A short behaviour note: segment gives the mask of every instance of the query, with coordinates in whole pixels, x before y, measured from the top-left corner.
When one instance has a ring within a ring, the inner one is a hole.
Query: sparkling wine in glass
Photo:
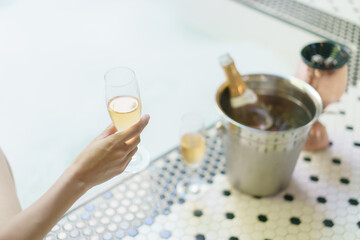
[[[106,72],[105,77],[105,91],[107,107],[109,114],[114,125],[119,132],[123,131],[130,127],[139,121],[141,116],[141,101],[139,89],[135,74],[131,69],[124,67],[115,67]],[[137,152],[133,157],[126,169],[125,172],[130,172],[132,173],[140,171],[147,167],[149,163],[149,154],[147,150],[139,146]]]
[[[141,103],[139,99],[135,97],[131,96],[124,95],[122,96],[117,96],[113,98],[108,101],[108,110],[111,118],[117,130],[120,131],[126,130],[128,128],[138,121],[139,121],[141,114]]]
[[[195,166],[201,163],[204,156],[204,152],[206,147],[206,144],[204,136],[200,133],[185,133],[181,138],[181,144],[180,146],[181,150],[182,158],[185,164]]]
[[[181,134],[180,143],[180,148],[182,159],[186,166],[187,170],[187,174],[184,179],[177,184],[177,192],[182,196],[187,199],[195,199],[199,197],[204,190],[204,185],[200,178],[198,177],[197,170],[199,166],[202,162],[205,154],[206,144],[206,140],[203,119],[195,113],[188,113],[182,117],[181,123],[180,136]]]

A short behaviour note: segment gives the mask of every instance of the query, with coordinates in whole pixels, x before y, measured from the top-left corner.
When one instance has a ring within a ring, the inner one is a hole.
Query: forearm
[[[42,239],[51,229],[80,196],[82,196],[87,190],[86,186],[78,180],[77,182],[75,168],[69,167],[50,189],[37,201],[28,208],[16,215],[6,224],[0,230],[0,240],[7,240],[11,239],[24,240],[35,240]]]
[[[0,230],[0,240],[35,240],[42,239],[51,229],[80,196],[82,196],[89,188],[102,183],[122,173],[137,150],[137,146],[140,141],[140,134],[148,123],[150,118],[149,115],[144,115],[139,122],[121,133],[116,133],[116,129],[112,124],[102,133],[86,148],[82,151],[73,163],[56,182],[41,198],[28,208],[11,218]]]
[[[16,192],[15,185],[10,166],[0,147],[0,228],[11,218],[20,212],[21,212],[21,208]]]

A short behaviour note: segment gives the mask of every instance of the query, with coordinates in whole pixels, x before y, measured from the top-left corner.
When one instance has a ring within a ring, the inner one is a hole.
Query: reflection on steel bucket
[[[223,134],[225,149],[227,175],[230,182],[237,189],[245,193],[256,196],[266,196],[273,195],[285,188],[289,184],[296,162],[306,140],[310,129],[312,125],[318,118],[322,110],[322,104],[320,96],[311,86],[304,82],[295,78],[263,74],[244,75],[243,77],[249,87],[259,94],[274,96],[278,96],[290,100],[295,103],[309,115],[309,117],[304,124],[291,129],[280,131],[268,131],[252,128],[239,123],[235,121],[227,115],[222,105],[223,99],[227,90],[227,83],[220,86],[216,94],[217,108],[223,117],[222,122],[224,130]]]

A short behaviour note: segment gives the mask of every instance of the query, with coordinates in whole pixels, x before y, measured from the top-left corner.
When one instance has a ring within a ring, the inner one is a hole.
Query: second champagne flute
[[[188,171],[186,178],[177,184],[177,192],[185,198],[188,199],[195,199],[199,197],[204,190],[204,185],[200,178],[197,177],[197,170],[202,161],[204,157],[206,146],[205,133],[204,124],[202,118],[196,114],[192,113],[188,113],[182,117],[181,124],[181,135],[180,150],[182,155],[182,159],[185,164]]]
[[[108,111],[114,125],[118,131],[123,131],[130,127],[139,121],[141,116],[141,101],[138,84],[136,78],[134,71],[126,67],[115,67],[106,72],[105,77],[105,92]],[[148,166],[149,162],[149,152],[143,148],[139,147],[137,152],[133,157],[126,169],[125,172],[137,172],[142,170]]]

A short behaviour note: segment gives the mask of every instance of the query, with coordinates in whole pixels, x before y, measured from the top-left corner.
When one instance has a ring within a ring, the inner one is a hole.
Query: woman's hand
[[[137,150],[137,146],[140,141],[140,134],[149,122],[149,115],[144,115],[137,123],[123,132],[115,133],[116,129],[112,124],[90,143],[79,155],[69,168],[73,171],[74,180],[81,184],[85,189],[89,189],[94,186],[102,183],[110,179],[123,172]]]

